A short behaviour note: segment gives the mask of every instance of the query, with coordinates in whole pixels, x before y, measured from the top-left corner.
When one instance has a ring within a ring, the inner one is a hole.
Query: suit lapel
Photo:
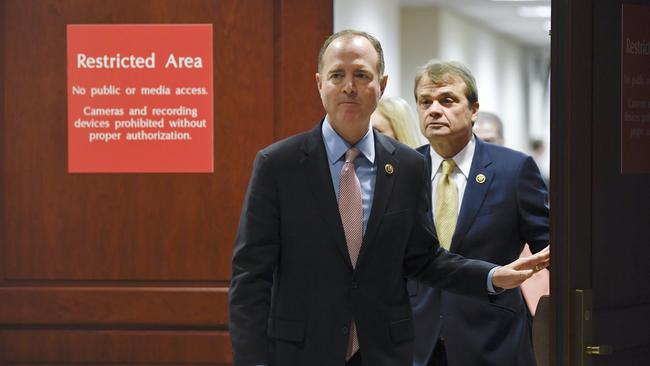
[[[319,212],[322,218],[330,228],[329,232],[332,233],[335,245],[351,270],[352,266],[348,251],[333,185],[327,156],[322,136],[321,127],[321,122],[313,130],[309,132],[302,149],[305,154],[301,160],[302,176],[306,178]]]
[[[399,161],[395,159],[394,154],[395,148],[388,140],[388,139],[379,133],[375,133],[375,153],[376,179],[372,206],[368,222],[364,236],[358,259],[357,267],[363,262],[364,256],[373,242],[392,192],[394,181],[399,173]],[[392,174],[387,172],[387,165],[392,166]]]
[[[494,179],[494,171],[491,166],[492,162],[484,147],[484,143],[479,139],[475,138],[476,145],[473,159],[466,186],[462,203],[452,241],[450,249],[456,253],[461,246],[462,242],[482,205],[492,183]],[[481,174],[485,177],[484,181],[481,184],[477,178]]]

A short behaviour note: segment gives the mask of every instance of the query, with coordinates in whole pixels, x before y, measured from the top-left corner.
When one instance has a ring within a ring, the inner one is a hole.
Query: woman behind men
[[[375,112],[371,116],[371,124],[377,131],[395,139],[413,148],[422,145],[418,137],[418,133],[413,119],[411,109],[407,102],[401,98],[393,97],[382,97]]]

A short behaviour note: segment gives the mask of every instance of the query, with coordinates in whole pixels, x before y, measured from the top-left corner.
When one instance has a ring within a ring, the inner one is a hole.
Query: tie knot
[[[442,174],[449,175],[453,170],[456,165],[453,159],[444,159],[442,163]]]
[[[352,163],[358,156],[360,152],[360,150],[354,147],[348,149],[345,154],[345,162],[348,163]]]

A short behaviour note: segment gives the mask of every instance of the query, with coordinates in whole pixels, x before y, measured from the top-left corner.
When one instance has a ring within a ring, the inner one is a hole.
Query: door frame
[[[577,335],[574,325],[577,320],[573,312],[575,302],[573,295],[574,289],[587,289],[592,287],[591,274],[591,252],[592,192],[591,179],[592,143],[591,139],[592,125],[592,56],[593,40],[592,25],[593,7],[592,0],[552,0],[551,63],[551,106],[550,118],[551,134],[550,235],[552,245],[551,276],[551,290],[552,296],[550,334],[550,359],[552,365],[574,365],[576,357],[582,350],[577,349],[575,340]]]

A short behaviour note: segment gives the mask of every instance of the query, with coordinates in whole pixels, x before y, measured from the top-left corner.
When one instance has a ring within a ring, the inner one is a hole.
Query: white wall
[[[493,112],[500,116],[504,123],[505,143],[509,147],[530,153],[529,137],[545,139],[548,146],[548,88],[546,75],[543,71],[547,68],[548,50],[533,49],[489,29],[450,10],[439,7],[401,6],[398,0],[334,0],[334,25],[335,31],[347,28],[353,28],[370,32],[380,40],[384,48],[389,79],[386,95],[403,97],[415,108],[413,96],[413,78],[417,67],[432,58],[459,61],[468,66],[476,77],[481,110]]]
[[[528,53],[527,74],[529,81],[529,136],[534,139],[538,139],[543,141],[545,146],[544,153],[537,161],[543,176],[548,177],[550,172],[550,94],[549,53],[536,50],[532,50]]]
[[[386,73],[388,77],[388,84],[384,95],[393,96],[398,96],[400,91],[400,49],[399,36],[400,32],[399,25],[399,6],[396,0],[334,0],[334,32],[350,28],[365,31],[378,38],[382,44],[384,52],[386,67]]]
[[[432,7],[401,7],[401,43],[403,68],[402,73],[402,95],[412,95],[415,68],[432,58],[444,60],[456,60],[466,65],[473,73],[476,79],[479,97],[480,110],[489,111],[499,115],[503,120],[506,145],[518,150],[528,151],[529,94],[526,67],[528,49],[517,42],[488,29],[447,9]],[[412,96],[408,99],[415,106]]]

